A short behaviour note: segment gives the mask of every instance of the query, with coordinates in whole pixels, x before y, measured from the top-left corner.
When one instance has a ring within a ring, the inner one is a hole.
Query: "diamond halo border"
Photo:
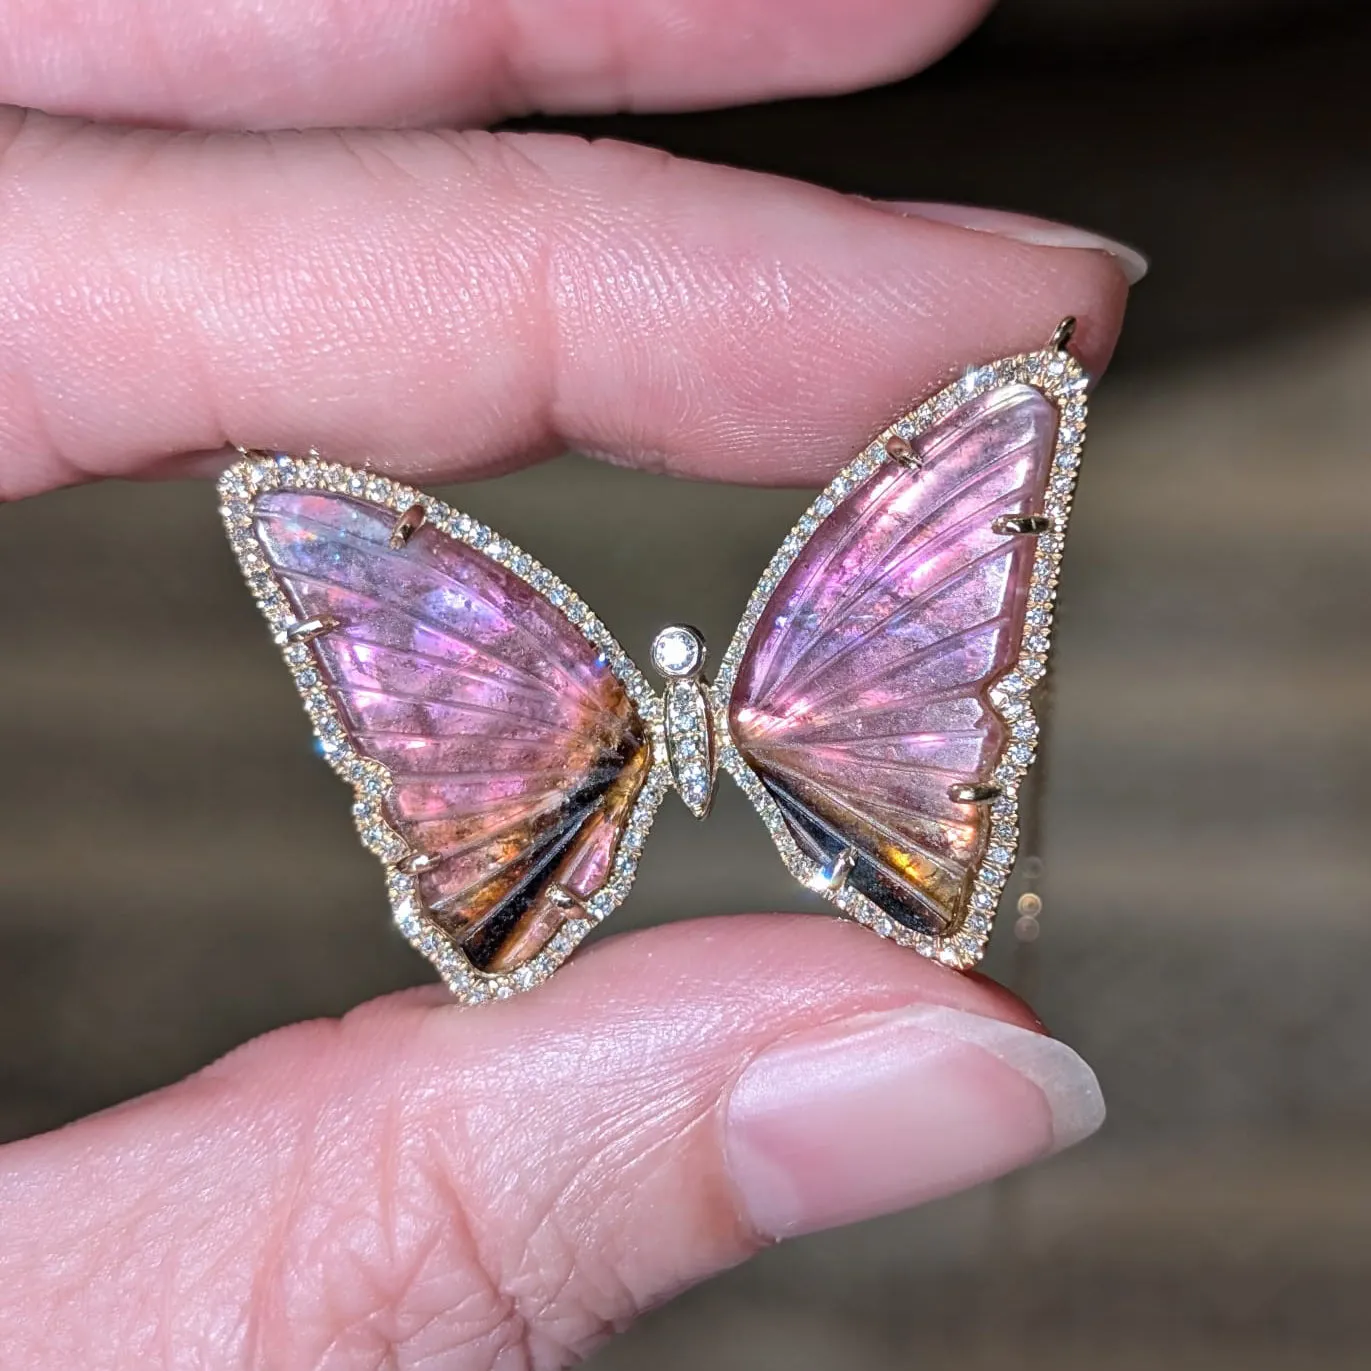
[[[1046,675],[1057,586],[1086,429],[1089,376],[1070,353],[1050,347],[977,366],[882,430],[818,495],[782,543],[752,593],[711,688],[721,769],[727,770],[758,811],[786,867],[798,881],[821,894],[852,919],[900,945],[959,970],[971,970],[983,957],[999,903],[1018,854],[1018,793],[1031,766],[1039,732],[1030,692]],[[892,458],[884,447],[891,438],[913,440],[985,392],[1011,385],[1025,385],[1042,393],[1059,411],[1055,445],[1043,510],[1053,521],[1053,531],[1037,536],[1023,637],[1015,664],[989,691],[991,706],[1006,726],[1009,739],[992,776],[1003,792],[991,803],[991,829],[984,856],[974,872],[968,913],[957,930],[944,938],[920,934],[901,926],[861,893],[846,885],[833,892],[824,888],[820,866],[798,848],[774,800],[733,744],[728,725],[728,706],[741,662],[766,605],[781,579],[830,513]]]
[[[394,921],[411,945],[431,962],[457,1000],[468,1004],[509,997],[547,980],[589,933],[624,901],[635,878],[644,843],[671,782],[665,739],[662,701],[604,624],[568,586],[523,550],[476,519],[419,490],[374,473],[308,456],[252,451],[228,468],[218,482],[220,514],[242,573],[283,654],[327,762],[354,790],[353,814],[362,844],[382,862]],[[256,536],[250,505],[258,495],[275,489],[345,495],[401,515],[416,505],[423,506],[426,522],[505,567],[531,587],[607,659],[607,665],[634,702],[648,730],[651,764],[619,845],[609,880],[587,900],[582,916],[569,919],[541,952],[513,972],[483,973],[425,916],[414,877],[397,868],[414,851],[384,819],[383,803],[394,782],[386,766],[357,752],[325,686],[319,660],[310,643],[290,643],[285,632],[298,619]]]

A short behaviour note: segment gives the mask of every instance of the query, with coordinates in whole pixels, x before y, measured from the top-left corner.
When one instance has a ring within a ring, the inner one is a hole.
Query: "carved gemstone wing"
[[[506,971],[527,962],[556,934],[564,919],[605,882],[651,760],[649,737],[639,713],[605,659],[559,611],[505,566],[429,525],[420,525],[400,547],[391,545],[397,515],[388,509],[328,491],[278,490],[257,494],[250,511],[263,554],[302,623],[321,620],[310,642],[320,676],[358,753],[385,765],[393,782],[383,802],[384,818],[408,845],[425,914],[483,971]]]
[[[903,926],[928,935],[954,932],[964,917],[990,827],[985,806],[956,798],[957,788],[988,783],[1007,744],[1006,728],[990,704],[989,689],[1014,665],[1021,647],[1035,539],[996,520],[1042,513],[1058,423],[1057,407],[1035,387],[1006,384],[969,402],[914,440],[911,465],[884,463],[825,519],[782,577],[754,628],[729,700],[729,725],[737,749],[773,798],[801,852],[826,866],[848,866],[847,881]]]

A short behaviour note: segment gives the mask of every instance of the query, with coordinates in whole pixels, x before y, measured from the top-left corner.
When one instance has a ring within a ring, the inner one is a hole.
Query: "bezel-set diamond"
[[[651,656],[654,667],[667,679],[683,679],[699,676],[705,661],[705,646],[703,636],[696,630],[686,625],[672,625],[661,630],[655,637],[651,646]]]

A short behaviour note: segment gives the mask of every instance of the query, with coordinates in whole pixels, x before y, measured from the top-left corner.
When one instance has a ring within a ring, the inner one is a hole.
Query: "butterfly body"
[[[705,646],[702,634],[687,625],[673,625],[661,631],[653,642],[651,654],[655,668],[667,679],[664,697],[665,741],[668,761],[677,791],[696,819],[705,819],[713,803],[717,769],[715,710],[704,678]]]
[[[220,494],[229,537],[297,682],[328,759],[356,790],[355,814],[364,843],[383,861],[396,922],[462,999],[480,1000],[536,985],[625,897],[658,804],[673,787],[698,818],[708,813],[720,770],[732,775],[756,805],[791,873],[876,932],[959,967],[978,959],[1016,849],[1018,784],[1031,760],[1037,731],[1029,693],[1044,671],[1056,575],[1084,426],[1084,375],[1055,347],[980,368],[888,428],[820,494],[765,571],[712,683],[706,681],[703,639],[685,625],[663,630],[651,651],[666,688],[659,696],[589,608],[535,560],[477,521],[401,483],[313,458],[250,452],[223,477]]]

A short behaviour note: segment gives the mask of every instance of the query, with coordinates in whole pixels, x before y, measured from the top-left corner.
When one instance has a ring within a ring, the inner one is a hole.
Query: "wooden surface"
[[[770,166],[876,194],[963,198],[1058,213],[1136,239],[1156,257],[1115,372],[1099,393],[1067,572],[1050,808],[1051,874],[1036,1001],[1049,1023],[1097,1064],[1113,1111],[1100,1139],[1012,1184],[777,1250],[652,1317],[596,1363],[607,1368],[827,1371],[832,1368],[1352,1368],[1371,1345],[1371,1001],[1367,998],[1371,711],[1371,438],[1371,185],[1363,82],[1369,30],[1359,22],[1220,50],[1204,46],[1099,63],[988,43],[916,86],[849,101],[620,126],[689,151]],[[426,968],[389,929],[377,868],[353,843],[346,793],[313,755],[299,707],[222,545],[208,488],[188,484],[75,489],[0,514],[0,1134],[26,1134],[174,1078],[261,1029],[426,978]],[[574,460],[464,490],[459,499],[557,569],[593,603],[640,661],[661,622],[693,620],[719,645],[804,496],[680,485]],[[729,789],[704,827],[669,802],[619,927],[700,912],[794,906],[798,901],[752,814]],[[1075,158],[1028,152],[959,156],[998,115],[1056,104],[1068,70]],[[598,510],[610,510],[621,532],[604,538]],[[992,964],[1007,970],[1007,926]]]

